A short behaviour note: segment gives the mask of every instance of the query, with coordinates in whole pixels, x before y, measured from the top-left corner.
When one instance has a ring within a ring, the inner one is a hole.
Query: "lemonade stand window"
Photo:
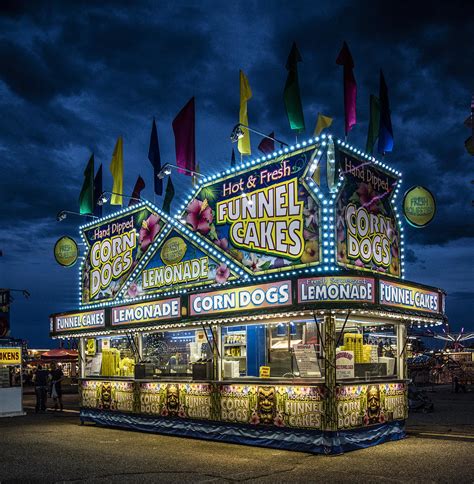
[[[116,337],[85,338],[85,377],[99,376],[108,377],[134,377],[134,370],[137,358],[132,337],[128,336],[118,336]]]

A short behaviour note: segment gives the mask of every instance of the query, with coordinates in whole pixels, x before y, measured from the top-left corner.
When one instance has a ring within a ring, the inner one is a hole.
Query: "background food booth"
[[[398,172],[330,137],[318,138],[202,180],[173,218],[146,200],[80,227],[85,251],[79,274],[81,305],[76,310],[51,316],[51,335],[55,338],[79,338],[81,421],[161,433],[320,453],[337,453],[403,438],[407,407],[406,343],[409,325],[433,326],[444,322],[444,293],[439,289],[404,281],[403,230],[395,204],[401,180]],[[321,171],[326,171],[326,182],[321,184]]]
[[[22,391],[22,348],[16,347],[2,346],[0,349],[0,417],[7,417],[25,415],[23,410]]]

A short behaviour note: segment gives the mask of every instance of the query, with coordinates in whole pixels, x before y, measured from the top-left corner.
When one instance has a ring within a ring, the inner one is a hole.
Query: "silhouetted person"
[[[63,370],[55,365],[57,364],[53,362],[51,365],[51,395],[54,401],[54,410],[58,410],[58,404],[59,402],[59,407],[61,411],[63,410],[62,393],[62,388],[61,383],[64,377]]]
[[[46,411],[47,395],[49,372],[43,369],[42,365],[38,365],[35,375],[34,381],[36,398],[36,405],[35,409],[36,413],[40,411]]]

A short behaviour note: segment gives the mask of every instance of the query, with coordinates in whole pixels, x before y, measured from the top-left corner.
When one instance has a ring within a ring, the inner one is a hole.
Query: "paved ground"
[[[73,409],[74,401],[69,402],[70,412],[38,414],[30,413],[26,417],[0,419],[0,482],[90,482],[94,483],[117,482],[221,482],[252,481],[265,483],[286,482],[430,482],[474,482],[474,393],[455,395],[445,389],[433,395],[437,410],[432,414],[411,414],[409,425],[410,435],[407,439],[335,457],[315,456],[308,454],[257,448],[102,428],[91,425],[80,426]]]

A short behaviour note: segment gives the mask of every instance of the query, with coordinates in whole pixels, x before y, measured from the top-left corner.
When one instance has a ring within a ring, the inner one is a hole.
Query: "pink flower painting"
[[[186,210],[187,213],[185,219],[187,224],[191,226],[193,231],[197,231],[203,235],[207,235],[211,228],[210,225],[212,223],[213,219],[212,209],[208,204],[207,200],[202,201],[195,199],[188,206]]]
[[[228,279],[230,275],[230,270],[227,266],[226,264],[220,264],[217,269],[215,278],[216,282],[221,283],[225,283]]]
[[[160,228],[160,217],[152,213],[147,219],[142,222],[142,226],[139,232],[139,240],[141,249],[144,253],[154,240],[159,232]]]

